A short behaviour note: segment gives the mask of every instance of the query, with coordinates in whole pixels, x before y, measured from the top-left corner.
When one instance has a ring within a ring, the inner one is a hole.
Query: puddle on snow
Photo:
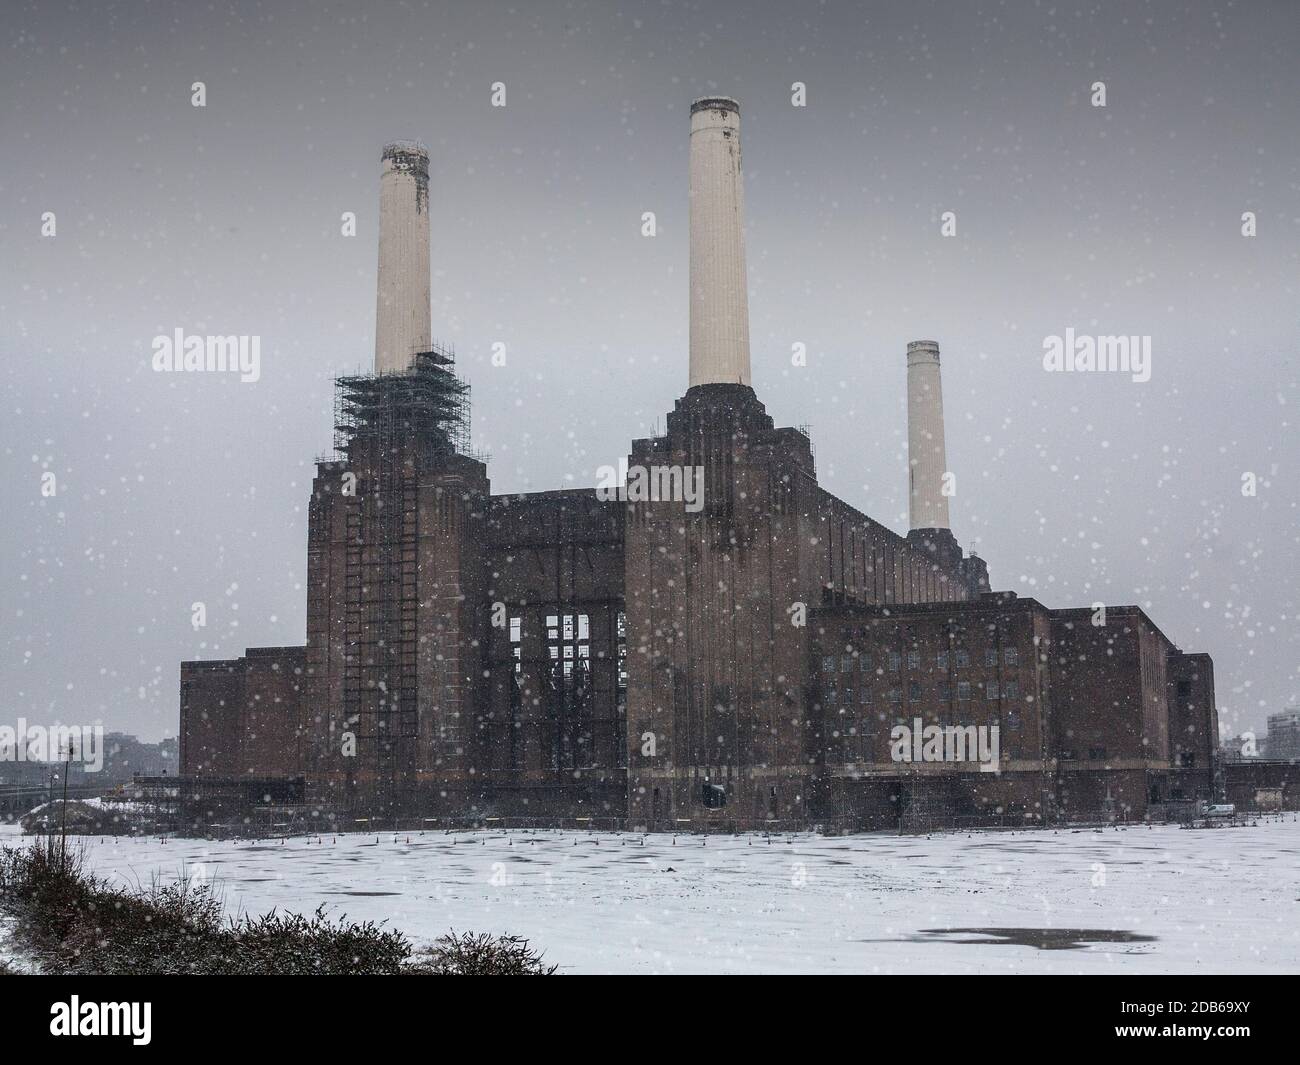
[[[1137,943],[1154,941],[1158,937],[1121,930],[1050,928],[950,928],[946,929],[920,929],[917,936],[910,937],[913,942],[944,942],[979,945],[1009,945],[1028,946],[1043,950],[1059,950],[1080,949],[1096,943]],[[949,938],[954,936],[979,938]]]

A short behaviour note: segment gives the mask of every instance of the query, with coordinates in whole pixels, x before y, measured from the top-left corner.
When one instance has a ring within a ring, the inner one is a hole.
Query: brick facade
[[[357,439],[342,458],[319,462],[309,507],[307,646],[250,650],[243,660],[182,664],[181,774],[206,777],[304,776],[309,801],[356,818],[588,818],[646,827],[883,826],[927,802],[957,816],[1034,820],[1111,810],[1140,817],[1151,802],[1207,790],[1215,727],[1212,665],[1206,655],[1182,655],[1136,607],[1112,607],[1100,628],[1088,610],[1052,611],[1033,600],[988,594],[988,570],[944,529],[898,535],[819,487],[810,441],[799,430],[777,427],[747,385],[692,387],[669,416],[664,436],[633,441],[629,467],[700,468],[704,487],[700,510],[672,500],[603,500],[592,489],[493,496],[484,464],[412,431]],[[890,756],[890,729],[919,718],[928,724],[999,727],[1002,770],[915,763],[902,772]]]

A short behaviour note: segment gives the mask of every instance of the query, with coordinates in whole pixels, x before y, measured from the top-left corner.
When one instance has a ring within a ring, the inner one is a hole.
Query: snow
[[[0,912],[0,963],[4,964],[12,974],[35,974],[39,972],[39,967],[33,958],[20,948],[14,937],[15,919],[4,912]]]
[[[1106,973],[1293,972],[1300,968],[1300,820],[1290,815],[1253,826],[1192,831],[1172,826],[960,833],[933,835],[677,837],[560,832],[350,835],[252,842],[94,837],[86,839],[89,868],[122,884],[148,884],[154,875],[212,878],[230,912],[312,911],[323,902],[331,914],[387,921],[421,945],[450,929],[522,934],[568,973],[777,973],[804,972]],[[991,937],[984,929],[1077,929],[1133,933],[1151,939],[1088,940],[1074,949],[1040,949],[1038,931]],[[0,842],[22,839],[6,827]]]

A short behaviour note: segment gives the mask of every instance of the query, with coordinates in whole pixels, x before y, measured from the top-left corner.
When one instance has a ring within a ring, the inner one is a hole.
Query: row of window
[[[828,674],[872,671],[872,655],[867,652],[825,656],[822,661],[822,672]],[[942,670],[947,670],[951,660],[955,668],[967,668],[971,663],[969,652],[963,648],[952,651],[939,651],[935,657],[935,666]],[[899,652],[889,651],[884,659],[890,672],[900,671],[903,658]],[[1009,667],[1018,666],[1018,649],[1014,647],[1003,648],[1002,656],[1004,664]],[[909,651],[906,656],[908,670],[917,670],[921,669],[921,654],[917,651]],[[990,647],[985,649],[984,665],[989,667],[998,665],[998,648]]]
[[[588,614],[546,615],[548,656],[553,662],[560,663],[563,676],[568,677],[573,675],[575,664],[585,673],[590,673],[590,619]],[[618,686],[622,690],[627,687],[626,637],[626,615],[619,611],[616,621],[617,634]],[[522,677],[522,617],[514,616],[509,619],[509,630],[516,675]]]
[[[589,640],[589,615],[585,614],[567,615],[550,615],[545,618],[547,629],[547,637],[549,641],[576,641],[584,642]],[[522,639],[522,617],[514,616],[509,619],[510,642],[519,643]],[[622,615],[620,614],[620,638],[622,634]]]
[[[912,726],[913,722],[897,711],[890,714],[880,712],[875,714],[876,723],[869,717],[856,717],[851,710],[840,709],[834,721],[829,724],[831,736],[857,735],[870,736],[878,731],[883,734],[900,725]],[[1021,715],[1013,707],[1005,715],[1003,720],[1009,729],[1019,729],[1021,724]]]
[[[955,693],[957,701],[970,701],[973,688],[983,688],[985,701],[1010,700],[1020,699],[1018,681],[987,681],[982,685],[961,681],[954,685],[945,682],[938,685],[935,692],[941,702],[952,702]],[[839,688],[827,687],[823,694],[824,701],[829,707],[839,703],[850,704],[855,703],[855,689],[850,686]],[[924,698],[923,688],[920,682],[913,681],[908,684],[908,702],[918,702]],[[872,689],[868,684],[856,689],[857,701],[862,705],[869,705],[872,700]],[[889,690],[886,697],[891,704],[897,705],[902,702],[903,689],[896,687]]]
[[[873,727],[870,722],[853,723],[843,722],[828,735],[826,750],[839,754],[845,761],[887,761],[887,749],[892,740],[888,731],[882,727]],[[1019,715],[1011,714],[1004,719],[1003,724],[1008,733],[1019,732],[1022,722]],[[911,724],[900,720],[899,724]]]

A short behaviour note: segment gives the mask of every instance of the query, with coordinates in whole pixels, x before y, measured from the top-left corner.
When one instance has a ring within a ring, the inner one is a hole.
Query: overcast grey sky
[[[585,486],[662,421],[687,382],[687,142],[689,101],[715,91],[741,99],[755,389],[779,424],[811,424],[822,484],[891,527],[906,530],[905,343],[931,337],[942,345],[954,533],[988,560],[994,584],[1057,605],[1140,603],[1179,646],[1213,654],[1222,720],[1240,730],[1298,700],[1296,344],[1300,327],[1300,4],[1279,2],[707,3],[3,4],[0,79],[0,311],[5,512],[1,525],[0,721],[96,723],[156,738],[176,731],[179,661],[304,640],[306,510],[314,459],[331,445],[331,378],[373,359],[379,155],[385,141],[419,137],[431,147],[434,336],[452,345],[474,390],[473,431],[497,492]],[[151,338],[174,331],[261,335],[261,381],[151,371]],[[1065,332],[1151,335],[1153,379],[1043,372],[1043,338]],[[207,603],[208,628],[190,627],[193,602]],[[642,212],[656,212],[658,236],[641,236]],[[942,212],[956,212],[957,236],[940,236]],[[807,84],[807,107],[791,106],[792,82]],[[340,235],[344,211],[357,213],[357,236]],[[206,108],[190,105],[193,82],[206,83]],[[1257,236],[1241,236],[1244,211],[1257,213]],[[791,366],[793,343],[807,344],[808,366]],[[41,473],[56,473],[57,496],[41,495]],[[1106,108],[1090,104],[1093,82],[1106,83]],[[490,106],[496,81],[507,85],[507,107]],[[1242,496],[1243,473],[1258,475],[1258,495]],[[55,212],[57,235],[41,237],[43,213]],[[507,345],[505,367],[490,364],[496,341]]]

